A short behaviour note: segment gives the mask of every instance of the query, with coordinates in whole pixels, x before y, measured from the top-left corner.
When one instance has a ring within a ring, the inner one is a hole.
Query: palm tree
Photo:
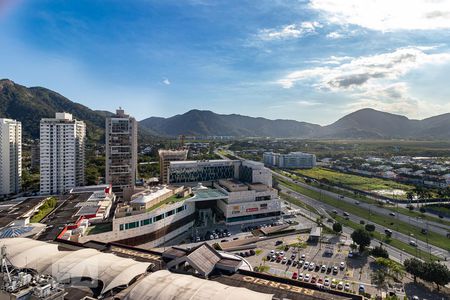
[[[377,270],[371,274],[371,282],[377,287],[377,291],[388,288],[387,287],[388,282],[387,280],[387,276],[386,272],[382,269],[379,269]]]

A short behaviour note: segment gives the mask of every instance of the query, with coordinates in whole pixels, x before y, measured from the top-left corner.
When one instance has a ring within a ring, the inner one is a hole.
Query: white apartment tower
[[[72,115],[68,113],[56,113],[55,118],[47,118],[41,119],[40,126],[40,191],[42,195],[55,194],[61,194],[75,187],[84,185],[85,179],[85,149],[86,127],[84,122],[73,119]]]
[[[18,193],[21,189],[22,158],[22,131],[21,122],[10,119],[0,119],[0,194],[9,194]]]
[[[114,192],[121,193],[125,189],[134,188],[137,174],[137,121],[120,108],[116,110],[116,114],[107,118],[106,123],[105,137],[106,141],[106,183],[112,185]]]

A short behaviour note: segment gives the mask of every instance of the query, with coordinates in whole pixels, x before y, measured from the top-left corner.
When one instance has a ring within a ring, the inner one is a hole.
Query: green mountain
[[[80,104],[73,102],[61,95],[48,89],[40,87],[27,87],[17,84],[7,78],[0,81],[0,117],[4,117],[18,120],[22,122],[23,134],[24,138],[39,138],[39,124],[41,119],[54,117],[55,112],[67,112],[72,114],[77,120],[82,120],[86,123],[88,139],[102,143],[104,140],[105,115]]]

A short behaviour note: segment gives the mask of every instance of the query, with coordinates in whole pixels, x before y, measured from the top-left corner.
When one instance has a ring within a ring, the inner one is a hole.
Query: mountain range
[[[191,110],[183,114],[167,118],[155,117],[150,117],[139,122],[139,131],[141,140],[147,140],[153,136],[174,136],[183,135],[206,136],[263,137],[347,139],[383,139],[390,138],[413,139],[450,139],[450,113],[443,114],[421,120],[415,120],[399,115],[366,108],[349,114],[329,125],[325,126],[292,120],[258,118],[234,114],[225,115],[203,110]],[[113,113],[106,111],[97,111],[80,104],[71,101],[58,93],[42,87],[26,87],[4,78],[0,83],[0,117],[12,118],[22,122],[24,138],[39,138],[39,122],[41,118],[53,117],[55,112],[62,111],[72,113],[75,118],[86,122],[88,129],[88,138],[101,143],[104,139],[104,130],[105,118]]]

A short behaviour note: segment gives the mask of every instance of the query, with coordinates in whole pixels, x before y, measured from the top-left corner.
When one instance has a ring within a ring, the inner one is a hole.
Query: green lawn
[[[411,224],[400,221],[388,215],[384,215],[376,214],[361,207],[351,204],[345,202],[295,184],[278,177],[279,182],[287,186],[293,190],[312,198],[328,204],[346,211],[349,213],[378,224],[407,235],[413,234],[418,240],[426,241],[426,235],[422,234],[420,227],[413,223],[413,219]],[[428,242],[431,244],[446,250],[450,251],[450,240],[443,236],[430,231],[428,234]]]
[[[44,203],[42,204],[38,210],[30,219],[30,223],[37,223],[41,221],[44,218],[56,207],[57,203],[57,199],[53,197],[49,197],[51,198],[46,199]]]
[[[87,230],[86,234],[88,235],[92,235],[106,232],[111,231],[112,231],[112,223],[101,223],[103,224],[98,224],[88,227]]]
[[[430,260],[430,254],[408,244],[403,242],[396,239],[388,238],[387,236],[375,231],[371,233],[372,237],[378,240],[395,248],[422,259],[428,261]],[[341,223],[343,226],[352,228],[353,229],[364,228],[363,226],[352,221],[347,220],[343,217],[334,214],[329,212],[337,222]],[[431,254],[431,260],[439,260],[439,258]]]
[[[412,211],[406,208],[400,207],[392,207],[394,208],[389,208],[390,210],[406,215],[413,217],[411,218],[416,218],[418,217],[428,221],[439,223],[445,225],[450,226],[450,221],[443,220],[437,217],[430,216],[422,213],[415,208],[416,209]]]
[[[406,192],[415,188],[412,186],[403,184],[390,180],[378,178],[372,178],[361,176],[343,173],[335,171],[322,168],[313,168],[315,169],[300,170],[296,170],[295,173],[311,177],[320,180],[326,179],[331,184],[336,185],[340,185],[351,188],[363,191],[371,192],[379,190],[402,190]],[[405,195],[398,197],[405,199]]]
[[[152,211],[164,205],[169,204],[173,204],[187,199],[192,197],[193,196],[189,195],[185,197],[177,197],[177,195],[174,195],[154,205],[146,210],[148,212]]]

